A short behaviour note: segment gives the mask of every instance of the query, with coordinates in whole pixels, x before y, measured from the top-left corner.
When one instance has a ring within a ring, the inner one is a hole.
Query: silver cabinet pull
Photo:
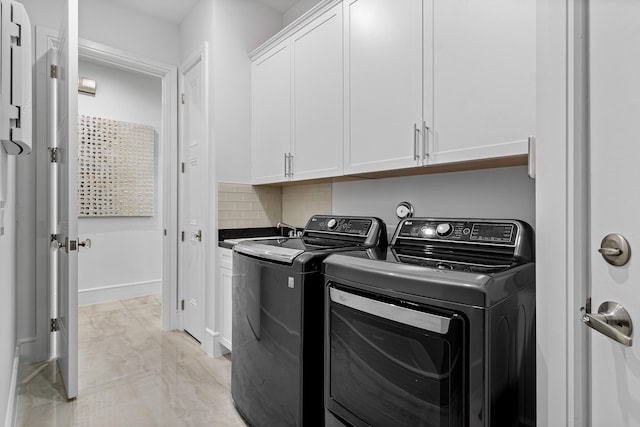
[[[290,152],[288,156],[289,160],[289,177],[293,177],[293,156]]]
[[[631,336],[633,329],[632,321],[628,313],[624,307],[617,303],[609,301],[603,302],[598,309],[598,314],[589,313],[590,300],[587,303],[587,312],[583,314],[581,320],[589,327],[626,346],[632,346],[632,340]]]
[[[288,163],[288,154],[286,153],[284,153],[284,177],[288,177],[287,165]]]
[[[423,146],[423,159],[425,159],[429,157],[429,146],[428,148],[429,139],[428,141],[430,128],[427,126],[426,121],[423,121],[423,136],[422,140]]]
[[[420,159],[419,150],[419,135],[420,131],[418,128],[417,124],[414,123],[414,160],[418,160]]]

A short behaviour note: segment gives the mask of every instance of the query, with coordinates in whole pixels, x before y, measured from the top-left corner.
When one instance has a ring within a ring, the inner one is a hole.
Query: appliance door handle
[[[332,302],[366,313],[392,321],[437,333],[443,335],[448,332],[452,318],[415,310],[368,298],[330,287],[330,298]]]

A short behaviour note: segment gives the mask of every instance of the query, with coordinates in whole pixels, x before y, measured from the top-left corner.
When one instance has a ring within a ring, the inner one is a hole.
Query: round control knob
[[[438,236],[445,237],[449,235],[453,232],[453,228],[451,224],[447,223],[442,223],[437,226],[436,231]]]
[[[335,218],[331,218],[327,223],[327,228],[330,230],[334,229],[337,225],[337,221]]]

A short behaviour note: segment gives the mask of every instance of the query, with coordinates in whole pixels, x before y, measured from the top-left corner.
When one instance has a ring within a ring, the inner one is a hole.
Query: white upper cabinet
[[[253,61],[253,134],[252,138],[253,182],[257,184],[338,176],[342,174],[344,122],[343,95],[342,8],[338,5],[315,16],[287,37]]]
[[[253,175],[255,184],[332,177],[413,168],[412,173],[420,173],[420,166],[503,158],[520,165],[528,150],[528,138],[535,133],[536,7],[533,0],[326,0],[253,53]]]
[[[422,119],[422,61],[423,56],[422,13],[422,0],[345,0],[343,4],[345,23],[344,35],[345,61],[345,142],[344,147],[345,173],[357,173],[417,166],[420,162],[420,154]]]
[[[535,133],[536,7],[535,0],[433,0],[432,34],[425,32],[425,37],[432,37],[433,43],[432,59],[425,54],[425,74],[425,80],[433,78],[433,96],[424,98],[425,121],[430,122],[429,110],[433,115],[431,130],[427,136],[429,164],[454,162],[526,154],[528,150],[527,138]]]
[[[257,184],[285,181],[288,177],[289,158],[291,142],[291,54],[290,43],[286,42],[276,46],[257,59],[252,65],[252,100],[253,104],[252,143],[252,166],[253,182]]]
[[[292,37],[293,61],[293,124],[292,171],[294,180],[319,178],[342,175],[343,162],[343,136],[344,130],[343,91],[342,11],[339,5],[323,14]]]

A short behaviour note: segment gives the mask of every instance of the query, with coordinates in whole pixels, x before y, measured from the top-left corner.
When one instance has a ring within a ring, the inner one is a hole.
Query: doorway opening
[[[79,236],[83,244],[91,233],[95,234],[91,250],[85,245],[80,252],[81,265],[93,255],[95,266],[113,256],[100,254],[101,249],[122,252],[124,246],[133,246],[135,250],[134,261],[154,259],[156,275],[147,280],[133,278],[123,284],[85,281],[78,297],[80,304],[109,299],[128,298],[132,294],[116,296],[125,289],[139,293],[160,293],[162,301],[159,326],[164,330],[178,329],[177,266],[177,111],[177,67],[142,58],[117,49],[80,39],[78,45],[78,61],[84,61],[85,70],[90,73],[107,70],[112,75],[120,73],[137,76],[134,86],[144,86],[146,81],[155,87],[153,98],[157,104],[157,116],[151,124],[154,130],[153,138],[155,171],[153,200],[154,214],[152,218],[137,219],[127,224],[128,229],[121,231],[122,221],[116,224],[116,217],[102,221],[99,228],[96,222],[80,225]],[[51,134],[47,111],[55,101],[49,91],[49,51],[57,46],[57,31],[36,26],[36,57],[40,58],[37,64],[37,95],[48,107],[37,111],[37,133],[43,137]],[[47,313],[54,319],[56,310],[51,302],[55,297],[55,288],[48,279],[52,274],[52,266],[43,261],[37,269],[37,311]],[[50,190],[47,173],[39,173],[36,179],[36,210],[46,216],[38,223],[36,233],[43,239],[51,233],[46,213],[49,209]],[[47,349],[51,349],[49,358],[57,358],[54,335],[47,330],[38,331],[38,342]],[[36,154],[37,170],[46,171],[50,169],[47,144],[40,143]],[[120,93],[111,100],[110,111],[115,112],[125,109],[124,101]],[[49,258],[48,244],[37,246],[38,259],[45,260]],[[122,261],[110,266],[109,274],[113,279],[118,270],[124,270]],[[104,277],[91,271],[90,265],[82,265],[88,277]],[[142,122],[144,118],[109,117],[121,121]],[[105,235],[116,230],[123,233],[118,238],[102,239]],[[140,269],[140,262],[129,265],[129,269]],[[97,218],[80,218],[80,222],[92,220]],[[126,243],[126,234],[133,239]],[[89,109],[83,113],[96,114]],[[101,76],[103,84],[109,80]],[[72,327],[77,329],[77,322]]]

